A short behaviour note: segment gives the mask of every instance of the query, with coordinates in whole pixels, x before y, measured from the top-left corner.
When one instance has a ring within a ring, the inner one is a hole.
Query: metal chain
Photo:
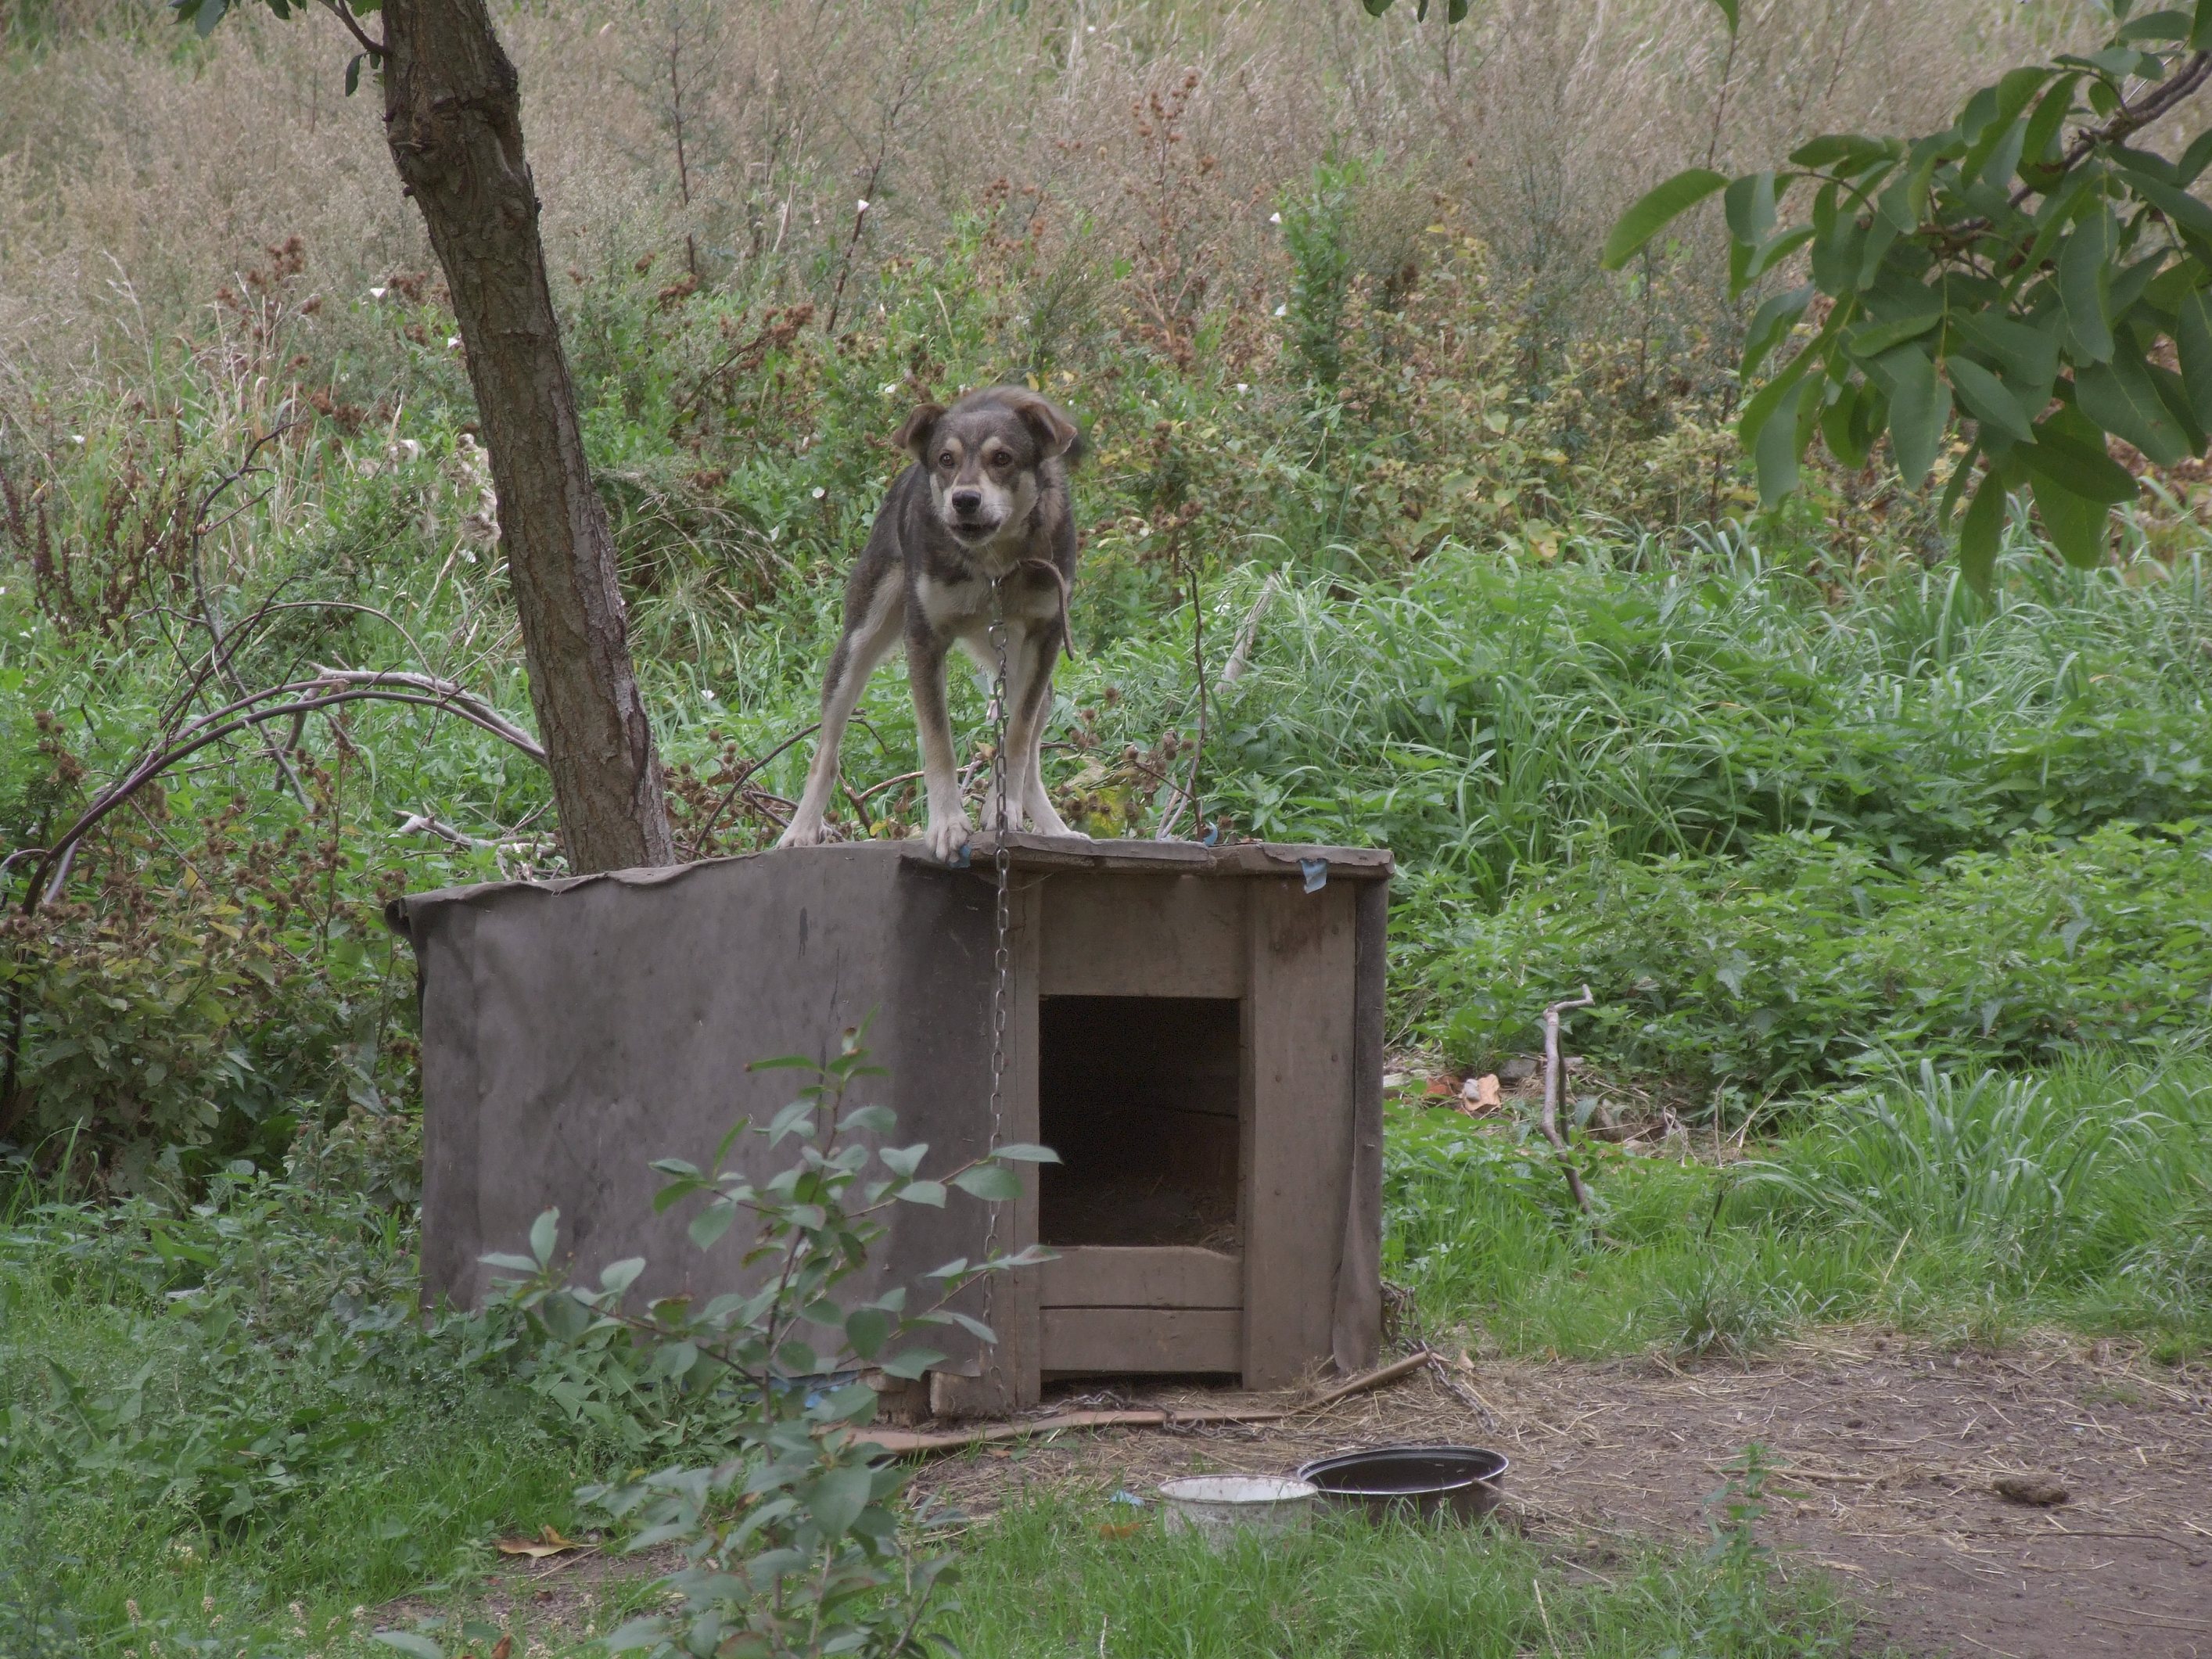
[[[994,1149],[1003,1143],[1003,1103],[1008,993],[1011,975],[1009,872],[1009,854],[1006,841],[1007,822],[1007,748],[1009,727],[1007,653],[1002,578],[992,582],[992,618],[989,633],[996,663],[992,705],[994,729],[993,763],[994,911],[994,939],[991,1055],[990,1146]],[[986,1261],[997,1256],[1001,1202],[994,1200],[989,1207],[985,1248]],[[996,1273],[985,1276],[983,1322],[996,1330],[993,1319]],[[991,1346],[987,1374],[1004,1391],[1004,1376],[997,1362],[998,1345]]]

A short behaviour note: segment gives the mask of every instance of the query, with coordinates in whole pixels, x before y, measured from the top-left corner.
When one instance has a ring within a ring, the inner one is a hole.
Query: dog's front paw
[[[956,816],[932,821],[926,832],[926,843],[933,856],[948,864],[955,862],[971,838],[971,825],[964,816]]]
[[[776,843],[777,848],[812,846],[823,843],[827,838],[823,822],[820,817],[805,818],[795,817],[787,828]]]

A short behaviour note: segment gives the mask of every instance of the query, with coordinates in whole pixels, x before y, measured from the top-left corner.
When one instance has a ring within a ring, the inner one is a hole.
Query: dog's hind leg
[[[901,634],[904,620],[904,591],[900,572],[895,567],[885,572],[854,619],[848,605],[848,627],[833,653],[825,677],[817,746],[802,795],[777,846],[812,846],[824,840],[824,817],[838,779],[842,737],[871,675]]]
[[[1055,810],[1042,781],[1041,746],[1052,708],[1052,673],[1060,648],[1057,623],[1023,630],[1010,665],[1010,717],[1007,748],[1013,764],[1008,777],[1007,799],[1012,817],[1026,816],[1032,829],[1042,835],[1066,836],[1073,833]]]

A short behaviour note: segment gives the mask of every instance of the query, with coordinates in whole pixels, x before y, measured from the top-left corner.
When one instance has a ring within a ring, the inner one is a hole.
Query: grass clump
[[[1242,1659],[1253,1655],[1472,1659],[1548,1651],[1643,1656],[1665,1652],[1721,1656],[1815,1655],[1848,1651],[1852,1620],[1819,1585],[1766,1586],[1759,1563],[1650,1552],[1607,1564],[1604,1583],[1560,1571],[1538,1547],[1493,1529],[1371,1525],[1361,1518],[1325,1517],[1311,1534],[1213,1551],[1194,1538],[1146,1527],[1129,1538],[1101,1528],[1128,1510],[1099,1502],[1066,1499],[1024,1502],[974,1534],[960,1592],[964,1648],[979,1659],[1025,1659],[1076,1653],[1189,1655],[1192,1659]]]
[[[1410,1285],[1424,1319],[1476,1323],[1498,1348],[1597,1357],[1653,1347],[1685,1355],[1742,1355],[1813,1321],[1868,1321],[1973,1340],[2043,1319],[2086,1331],[2136,1333],[2171,1358],[2212,1346],[2202,1219],[2212,1186],[2212,1061],[2188,1045],[2151,1058],[2085,1054],[2033,1077],[1945,1075],[1930,1067],[1865,1086],[1813,1126],[1779,1139],[1748,1162],[1722,1168],[1594,1145],[1580,1148],[1605,1233],[1597,1238],[1569,1211],[1557,1175],[1527,1133],[1483,1133],[1453,1114],[1400,1110],[1394,1115],[1385,1187],[1391,1218],[1385,1269]]]

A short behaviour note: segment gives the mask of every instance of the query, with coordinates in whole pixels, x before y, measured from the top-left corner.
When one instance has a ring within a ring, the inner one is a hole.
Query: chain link
[[[1006,845],[1009,710],[1006,634],[1001,578],[992,582],[992,618],[989,633],[996,665],[992,703],[994,732],[993,761],[994,932],[990,1103],[990,1146],[1004,1145],[1003,1115],[1008,994],[1011,977],[1009,852]],[[985,1249],[986,1261],[996,1258],[1002,1203],[994,1200],[989,1207]],[[997,1273],[985,1275],[983,1321],[997,1331],[993,1317]],[[999,1345],[991,1346],[987,1373],[1003,1396],[1006,1382],[997,1359]]]

